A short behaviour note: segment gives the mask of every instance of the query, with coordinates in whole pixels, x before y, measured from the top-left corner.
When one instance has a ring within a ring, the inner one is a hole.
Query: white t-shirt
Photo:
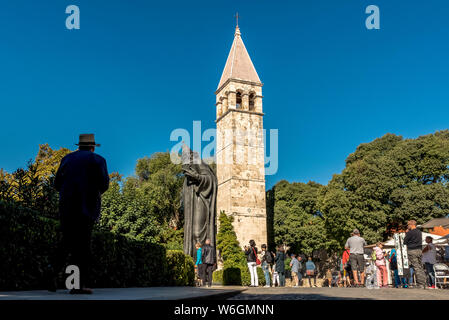
[[[436,248],[434,244],[432,243],[427,244],[429,245],[431,249],[423,253],[422,258],[422,263],[426,263],[435,264],[436,262]]]

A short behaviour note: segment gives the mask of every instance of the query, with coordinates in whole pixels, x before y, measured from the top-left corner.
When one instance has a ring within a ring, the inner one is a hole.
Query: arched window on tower
[[[250,111],[254,111],[255,109],[255,94],[253,93],[252,92],[249,96],[249,109]]]
[[[241,109],[242,107],[242,96],[241,92],[237,92],[236,95],[236,107],[237,109]]]

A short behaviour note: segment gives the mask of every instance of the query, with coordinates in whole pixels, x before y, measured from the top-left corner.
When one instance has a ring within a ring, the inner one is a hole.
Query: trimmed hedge
[[[192,257],[188,255],[185,255],[183,251],[179,250],[167,250],[167,256],[168,272],[167,277],[168,285],[177,286],[193,286],[195,278],[194,263]]]
[[[59,222],[55,220],[42,217],[34,211],[11,204],[0,201],[0,290],[20,290],[44,288],[43,275],[60,239]],[[162,245],[140,241],[112,233],[95,231],[93,235],[92,246],[93,261],[91,278],[93,287],[159,286],[167,284],[168,278],[166,251]],[[60,279],[60,286],[64,288],[64,279]]]
[[[213,282],[215,282],[224,285],[238,285],[249,286],[251,283],[250,274],[248,268],[228,267],[228,268],[217,270],[213,273]],[[262,268],[257,267],[258,281],[261,286],[266,285],[265,277]]]

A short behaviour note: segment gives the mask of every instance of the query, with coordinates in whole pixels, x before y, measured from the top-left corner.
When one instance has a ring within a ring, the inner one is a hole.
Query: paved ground
[[[70,295],[67,290],[59,290],[55,294],[44,290],[28,291],[0,292],[0,301],[3,300],[186,300],[207,299],[250,300],[449,300],[449,290],[395,289],[335,288],[293,288],[289,287],[279,288],[249,288],[225,286],[227,287],[215,286],[211,288],[179,287],[124,288],[95,289],[93,295]]]
[[[449,290],[401,289],[390,288],[386,289],[347,288],[294,288],[290,287],[278,288],[249,288],[245,291],[228,299],[229,300],[356,300],[354,299],[363,300],[449,300]]]
[[[246,289],[239,287],[214,287],[210,288],[182,287],[149,287],[147,288],[118,288],[94,289],[94,294],[90,295],[70,295],[67,290],[59,290],[55,293],[49,292],[45,290],[21,291],[0,292],[0,300],[172,300],[195,299],[225,299]]]

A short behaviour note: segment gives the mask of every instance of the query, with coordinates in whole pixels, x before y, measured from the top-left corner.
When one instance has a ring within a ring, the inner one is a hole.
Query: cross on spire
[[[239,15],[237,11],[235,16],[236,20],[236,27],[239,27],[238,21],[240,16]]]

